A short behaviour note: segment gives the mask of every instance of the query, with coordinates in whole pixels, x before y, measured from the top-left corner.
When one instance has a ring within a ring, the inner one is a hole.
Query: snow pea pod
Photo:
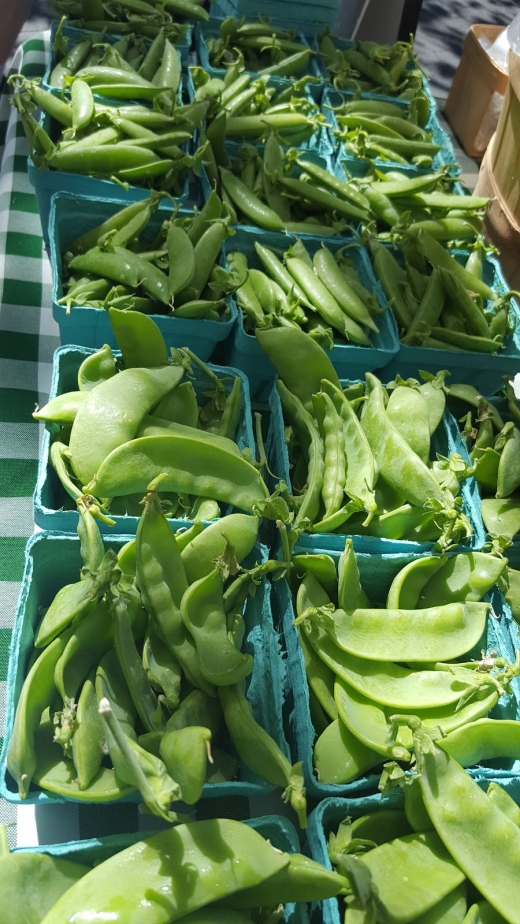
[[[316,517],[319,509],[321,492],[324,475],[323,443],[311,416],[296,395],[292,394],[281,381],[277,381],[277,387],[283,407],[284,414],[296,428],[308,450],[309,461],[307,479],[307,489],[294,522],[295,527],[307,519],[312,522]]]
[[[329,611],[322,608],[310,608],[299,617],[300,622],[308,619],[327,631],[338,646],[348,653],[373,661],[420,662],[432,662],[452,660],[464,654],[480,642],[485,629],[490,604],[471,602],[467,603],[451,603],[446,605],[415,610],[362,609],[346,612],[342,610]]]
[[[142,418],[163,397],[179,383],[185,373],[181,365],[172,365],[154,369],[132,369],[126,370],[100,384],[89,393],[74,421],[69,442],[73,467],[80,481],[85,483],[93,477],[103,461],[113,449],[134,437]],[[135,493],[130,490],[123,493]]]
[[[431,576],[439,570],[446,560],[444,556],[431,556],[412,561],[399,571],[393,580],[387,595],[386,606],[390,609],[394,608],[413,609],[418,606],[419,601],[423,602],[422,591],[429,581]],[[434,604],[429,598],[429,605],[434,605],[447,601],[434,599]]]
[[[339,510],[344,496],[347,465],[346,464],[345,446],[341,421],[330,396],[323,391],[312,396],[314,407],[324,448],[324,455],[323,462],[324,466],[321,492],[322,500],[325,509],[324,518],[331,516]]]
[[[220,167],[220,174],[223,188],[233,203],[252,223],[273,231],[282,231],[284,227],[283,221],[270,207],[266,205],[238,178],[233,175],[230,171]]]
[[[473,766],[495,758],[518,760],[520,756],[520,746],[519,723],[513,720],[500,720],[483,718],[452,732],[440,742],[440,746],[463,767]]]
[[[369,606],[369,602],[366,594],[361,584],[358,566],[356,556],[352,539],[345,539],[345,547],[339,558],[338,565],[338,604],[340,608],[351,607],[357,608],[362,607]]]
[[[334,699],[334,674],[321,658],[318,657],[313,647],[308,641],[303,633],[300,633],[300,643],[304,660],[307,679],[310,687],[327,715],[334,721],[338,715]]]
[[[195,642],[201,672],[208,682],[217,686],[226,686],[237,683],[250,674],[253,668],[253,659],[251,655],[239,651],[229,639],[227,629],[223,597],[223,581],[219,568],[214,568],[208,575],[191,584],[184,594],[181,603],[181,616],[184,624]]]
[[[268,499],[268,491],[260,475],[254,467],[243,458],[214,444],[208,444],[203,447],[200,439],[183,434],[165,431],[159,435],[131,439],[111,451],[101,463],[88,487],[88,492],[105,497],[113,497],[144,492],[151,481],[163,472],[166,476],[162,485],[163,491],[174,491],[181,494],[209,497],[251,513],[256,504]]]
[[[123,357],[125,369],[134,368],[152,368],[164,366],[168,361],[168,353],[163,336],[155,323],[148,316],[129,310],[123,311],[110,306],[109,311],[110,323]]]
[[[417,389],[399,385],[391,391],[386,410],[387,416],[413,452],[419,457],[424,464],[428,464],[430,453],[430,433],[427,404],[421,392]]]
[[[325,784],[340,784],[352,781],[374,767],[381,763],[381,755],[365,745],[347,728],[341,720],[337,719],[330,723],[314,743],[314,763],[319,782]]]
[[[261,346],[275,366],[287,389],[301,401],[307,410],[312,410],[312,394],[320,391],[322,379],[325,379],[340,388],[340,382],[333,365],[326,353],[311,337],[300,330],[285,328],[273,328],[254,331]],[[305,378],[300,374],[303,367],[306,371]]]
[[[81,364],[78,373],[78,386],[81,392],[87,392],[102,382],[114,376],[117,371],[116,361],[114,357],[110,346],[106,344],[91,355],[86,357]]]
[[[57,396],[49,401],[45,406],[32,413],[34,419],[43,421],[46,423],[56,423],[63,425],[73,422],[80,406],[85,400],[87,395],[86,391],[71,391]]]
[[[366,376],[368,400],[364,406],[361,424],[371,448],[380,473],[387,483],[411,504],[422,508],[428,501],[437,500],[444,508],[447,498],[440,488],[433,474],[409,446],[390,420],[386,412],[384,404],[383,386],[373,374],[367,372]]]
[[[498,467],[497,484],[497,489],[496,494],[497,498],[504,498],[510,496],[517,489],[520,484],[520,431],[509,421],[501,433],[506,437],[504,446],[501,453]]]
[[[177,730],[171,729],[166,731],[160,741],[160,753],[170,775],[180,785],[182,796],[182,800],[188,804],[194,804],[200,798],[206,777],[211,732],[206,726],[190,726]]]
[[[71,740],[72,757],[77,773],[78,785],[81,790],[87,789],[100,770],[103,757],[103,751],[101,745],[104,735],[103,724],[98,712],[98,703],[95,688],[95,675],[93,671],[84,683],[78,699],[74,728]]]
[[[501,536],[507,539],[513,539],[520,530],[520,502],[518,498],[512,497],[503,499],[491,498],[482,498],[481,507],[483,520],[487,531],[493,536]]]
[[[436,605],[438,606],[458,602],[480,601],[500,579],[508,565],[506,559],[479,552],[459,553],[448,560],[441,561],[441,566],[429,579],[420,592],[421,605],[425,607]]]
[[[377,888],[381,900],[395,924],[407,924],[427,913],[464,882],[464,874],[450,855],[439,836],[433,831],[409,834],[379,846],[363,855],[359,861],[371,871],[373,885]],[[411,880],[415,887],[411,890],[408,885]]]
[[[520,921],[520,886],[516,873],[520,859],[520,830],[488,797],[458,763],[424,733],[417,721],[411,720],[420,786],[424,803],[436,830],[456,862],[481,893],[505,919],[514,924]],[[493,865],[493,875],[489,876],[490,858],[500,856],[500,862]]]
[[[491,300],[495,299],[495,292],[486,283],[464,269],[444,248],[441,243],[432,238],[427,232],[420,230],[416,236],[418,250],[429,260],[434,267],[442,268],[450,272],[464,285],[466,289]]]
[[[290,854],[289,864],[285,868],[265,882],[236,894],[229,899],[229,907],[236,909],[244,909],[254,907],[276,906],[286,902],[315,902],[338,895],[348,884],[348,880],[333,871],[328,870],[320,864],[299,853]]]
[[[78,908],[89,909],[90,924],[101,924],[109,914],[113,924],[124,924],[137,908],[141,924],[166,924],[233,893],[256,885],[285,868],[289,862],[289,855],[276,850],[257,832],[243,824],[229,819],[220,819],[183,824],[155,834],[115,855],[97,866],[64,895],[44,919],[42,924],[62,924],[75,916]],[[189,869],[189,889],[185,883]]]
[[[193,538],[181,551],[181,557],[187,579],[190,584],[210,573],[213,569],[215,560],[223,556],[227,546],[231,547],[239,564],[252,550],[258,536],[259,520],[255,517],[247,516],[243,514],[231,514],[220,521],[213,523]]]

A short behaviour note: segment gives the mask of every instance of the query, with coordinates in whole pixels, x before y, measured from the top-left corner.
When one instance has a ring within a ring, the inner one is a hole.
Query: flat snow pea
[[[220,521],[213,523],[193,538],[181,552],[181,558],[184,566],[187,579],[190,584],[208,574],[213,570],[215,560],[224,555],[227,545],[231,548],[239,564],[252,550],[257,539],[259,526],[259,518],[238,514],[231,514]]]
[[[73,733],[71,740],[72,755],[77,774],[78,785],[80,789],[86,789],[99,772],[103,757],[102,743],[104,736],[103,724],[98,712],[98,705],[95,687],[95,675],[93,671],[90,676],[86,679],[79,695]]]
[[[502,811],[510,817],[516,825],[520,827],[520,808],[506,790],[499,783],[491,782],[488,787],[487,792],[488,797],[500,807]]]
[[[317,654],[306,638],[305,633],[300,633],[300,643],[305,665],[307,680],[311,689],[325,712],[332,720],[336,719],[338,714],[334,699],[334,673]]]
[[[427,811],[439,836],[460,868],[480,892],[507,921],[516,924],[520,921],[520,885],[516,873],[520,859],[520,829],[494,804],[456,760],[427,736],[417,721],[410,720],[414,730],[414,744],[421,791]],[[492,857],[500,857],[499,864],[492,861]]]
[[[473,904],[468,910],[464,920],[463,924],[504,924],[504,919],[488,901],[480,901]]]
[[[88,393],[74,421],[69,442],[73,467],[79,479],[85,484],[93,478],[101,464],[111,451],[134,437],[143,416],[180,382],[184,374],[182,366],[171,365],[155,369],[128,369],[105,381]],[[135,493],[129,490],[123,493]]]
[[[520,501],[516,496],[503,499],[491,498],[483,498],[481,504],[482,516],[486,529],[492,536],[496,537],[500,536],[512,540],[520,530]]]
[[[441,747],[457,761],[463,767],[474,766],[488,760],[499,758],[516,760],[520,759],[520,740],[519,723],[513,720],[499,720],[483,718],[450,733],[440,743]]]
[[[198,423],[198,417],[199,411],[196,394],[191,382],[184,382],[171,391],[162,399],[154,410],[152,415],[162,419],[179,423],[188,426],[196,428]]]
[[[363,743],[337,718],[328,725],[316,741],[314,747],[314,763],[319,782],[325,784],[342,784],[351,781],[381,763],[382,756]]]
[[[348,880],[311,859],[299,853],[292,853],[287,866],[273,877],[254,887],[241,891],[229,899],[229,906],[238,909],[257,907],[276,906],[286,902],[315,902],[338,895],[348,884]]]
[[[423,588],[429,581],[432,575],[436,573],[446,560],[444,556],[430,556],[412,561],[399,571],[393,580],[388,592],[386,606],[390,609],[394,608],[413,609],[418,606]]]
[[[427,465],[430,454],[430,434],[428,408],[425,398],[418,389],[398,385],[391,393],[386,410],[386,414],[403,438],[420,459]]]
[[[288,866],[290,855],[276,850],[253,829],[231,819],[220,819],[183,824],[158,833],[128,848],[97,866],[59,900],[41,924],[62,924],[75,916],[78,908],[89,909],[92,923],[104,921],[109,913],[114,924],[123,924],[131,913],[143,924],[167,924],[214,901],[258,884]],[[185,882],[189,870],[189,889]]]
[[[416,610],[362,609],[347,612],[338,609],[332,612],[324,608],[310,608],[299,617],[299,621],[311,620],[326,630],[340,648],[358,657],[376,661],[432,662],[452,660],[469,651],[480,641],[484,632],[490,605],[486,603],[456,603]]]
[[[496,497],[503,498],[510,496],[517,489],[520,484],[520,432],[511,422],[505,426],[509,428],[506,441],[501,453],[498,468]]]
[[[111,326],[118,345],[122,353],[125,369],[136,368],[153,368],[166,365],[169,357],[168,352],[162,333],[152,319],[146,315],[139,312],[128,310],[122,311],[113,307],[109,307],[109,317]]]
[[[70,423],[74,421],[80,406],[83,404],[87,396],[87,391],[71,391],[57,396],[49,401],[46,405],[33,412],[34,419],[43,421],[47,423],[56,423],[63,425]]]
[[[273,363],[287,388],[300,399],[306,409],[312,410],[312,394],[320,391],[322,379],[326,379],[341,389],[340,382],[332,363],[320,346],[306,333],[295,328],[272,328],[255,331],[258,341]],[[305,367],[306,375],[302,378],[301,371]]]
[[[497,557],[481,552],[469,552],[456,555],[449,559],[442,562],[441,566],[430,578],[423,588],[419,597],[421,605],[425,607],[445,605],[454,602],[461,602],[480,601],[500,579],[508,565],[506,559]]]
[[[363,855],[359,861],[370,870],[374,886],[378,889],[379,896],[394,921],[400,924],[408,924],[427,912],[462,883],[465,877],[436,833],[431,831],[411,834],[379,846]],[[414,882],[414,887],[410,888],[410,882]]]
[[[104,346],[88,357],[82,362],[78,371],[78,386],[80,391],[89,391],[103,381],[114,376],[117,371],[116,361],[109,345],[105,344]]]
[[[167,431],[163,434],[135,439],[121,443],[101,461],[88,486],[88,492],[105,497],[113,497],[145,491],[149,483],[161,473],[167,474],[162,485],[163,491],[173,491],[182,494],[210,497],[251,513],[255,505],[268,499],[268,491],[258,471],[243,458],[214,445],[203,446],[200,439]],[[87,470],[82,464],[82,472]],[[156,372],[164,370],[145,370]]]
[[[160,745],[160,753],[170,775],[180,785],[182,796],[182,800],[188,804],[193,804],[199,800],[206,777],[211,732],[204,726],[191,726],[176,730],[167,730],[162,737]]]
[[[2,912],[3,924],[20,924],[23,918],[24,924],[39,924],[60,897],[82,877],[89,871],[88,866],[58,857],[51,856],[44,853],[28,852],[9,853],[7,847],[0,855],[0,884],[4,905]]]

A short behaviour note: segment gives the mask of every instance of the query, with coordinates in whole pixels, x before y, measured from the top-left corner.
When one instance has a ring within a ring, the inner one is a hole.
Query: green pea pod
[[[162,27],[157,34],[156,38],[152,42],[138,70],[139,75],[144,79],[151,82],[153,77],[160,65],[163,56],[165,45],[165,29]]]
[[[78,371],[78,386],[81,392],[87,392],[102,382],[114,376],[117,370],[115,358],[109,345],[105,344],[104,346],[94,353],[83,360]]]
[[[506,424],[507,430],[505,443],[501,453],[498,469],[496,498],[501,498],[510,497],[520,484],[520,466],[519,462],[520,440],[520,432],[512,423]]]
[[[235,377],[231,391],[227,398],[220,423],[218,435],[228,439],[234,440],[239,421],[242,408],[242,379],[238,376]]]
[[[176,920],[231,894],[258,885],[289,865],[289,855],[276,850],[254,829],[230,819],[220,819],[182,824],[157,833],[119,853],[97,866],[59,900],[41,924],[61,924],[75,914],[78,908],[89,908],[99,920],[111,913],[115,924],[122,924],[126,915],[142,904],[144,894],[161,896],[160,901],[148,903],[147,924],[163,924]],[[198,870],[190,889],[186,890],[183,868],[187,863],[191,870]],[[172,865],[167,869],[165,865],[171,857],[182,857],[182,866]],[[113,912],[115,901],[120,907]],[[224,856],[221,845],[226,845]]]
[[[54,639],[38,657],[25,678],[17,705],[12,733],[7,756],[7,765],[9,772],[17,783],[20,797],[24,800],[28,795],[31,782],[37,763],[34,741],[35,732],[39,724],[43,710],[49,706],[55,690],[54,673],[56,665],[66,646],[70,633],[65,633]]]
[[[382,286],[387,298],[392,300],[392,306],[399,328],[408,329],[412,321],[413,314],[410,302],[410,298],[406,298],[406,276],[404,272],[404,281],[401,275],[403,271],[389,250],[379,241],[371,239],[369,243],[370,252],[372,257],[374,271]]]
[[[306,525],[307,519],[312,523],[318,514],[324,473],[323,443],[314,423],[313,419],[296,395],[292,394],[279,379],[277,387],[280,397],[284,414],[296,428],[303,443],[307,448],[309,458],[307,480],[307,488],[293,525],[296,529],[300,524]]]
[[[317,343],[308,335],[296,329],[273,329],[255,330],[256,336],[261,346],[275,366],[287,389],[300,399],[307,410],[312,410],[312,395],[320,390],[322,380],[325,379],[340,388],[339,379],[330,359]],[[305,378],[301,374],[301,368],[306,368]]]
[[[270,208],[260,201],[257,196],[248,189],[246,185],[229,171],[220,166],[220,174],[223,188],[233,203],[253,224],[274,231],[281,231],[285,228],[282,219]]]
[[[135,644],[127,602],[123,593],[117,592],[112,595],[110,603],[110,608],[113,624],[113,633],[115,648],[137,712],[143,724],[147,731],[152,731],[162,727],[162,718],[158,701],[150,685],[147,674]]]
[[[230,641],[227,632],[226,617],[224,609],[222,577],[219,568],[214,568],[210,574],[191,584],[183,596],[181,603],[181,615],[185,626],[193,638],[196,646],[201,672],[208,682],[217,686],[226,686],[237,683],[250,674],[253,668],[252,655],[240,653]]]
[[[488,787],[487,792],[488,797],[496,804],[500,807],[503,812],[520,827],[520,812],[518,806],[504,788],[498,783],[491,782]]]
[[[102,383],[88,393],[74,421],[69,442],[73,467],[79,479],[84,483],[91,479],[111,450],[133,438],[143,416],[180,382],[184,373],[183,367],[171,365],[155,369],[128,369]],[[128,405],[128,394],[135,394],[132,406]]]
[[[366,307],[350,286],[337,264],[331,252],[323,247],[315,252],[313,263],[319,278],[340,306],[349,316],[354,321],[361,325],[366,326],[377,333],[378,329],[371,317]]]
[[[189,285],[177,293],[176,303],[180,306],[187,302],[199,298],[209,279],[214,266],[217,260],[228,232],[226,223],[222,221],[216,221],[207,228],[194,248],[193,255],[195,266]]]
[[[156,368],[166,365],[168,361],[168,352],[163,335],[153,320],[140,312],[130,311],[121,311],[111,306],[109,310],[110,323],[118,345],[122,353],[125,369],[136,368]]]
[[[7,846],[0,856],[0,886],[5,904],[2,914],[4,920],[3,924],[20,924],[20,907],[23,903],[24,924],[39,924],[60,897],[90,870],[88,866],[57,857],[35,852],[25,852],[9,853]]]
[[[297,901],[308,902],[321,901],[339,894],[347,884],[348,880],[298,852],[290,855],[289,865],[267,881],[230,898],[229,907],[237,909],[243,909],[259,906],[275,906],[284,902]]]
[[[317,554],[297,554],[292,556],[292,562],[298,575],[303,570],[304,574],[310,573],[321,585],[330,597],[335,597],[338,584],[338,580],[334,561],[329,555],[322,553]]]
[[[96,698],[98,703],[104,697],[110,700],[112,710],[116,716],[119,724],[127,737],[136,738],[135,726],[137,721],[137,716],[134,704],[116,652],[114,647],[108,651],[101,660],[97,669],[95,681]]]
[[[74,255],[87,252],[96,246],[100,238],[104,237],[111,232],[117,232],[126,226],[136,215],[147,214],[150,199],[145,199],[134,203],[117,212],[103,223],[87,232],[83,235],[75,239],[69,244],[67,244],[67,252]],[[153,200],[157,194],[153,193],[152,198]]]
[[[413,609],[419,605],[419,601],[424,602],[423,590],[431,578],[443,565],[445,561],[445,556],[431,556],[410,562],[401,569],[393,580],[388,592],[386,606],[390,609],[394,608]],[[434,605],[450,601],[435,599],[433,604],[430,596],[428,605]]]
[[[412,450],[421,460],[424,464],[428,464],[430,453],[430,434],[428,412],[426,401],[418,389],[411,388],[407,386],[397,386],[391,393],[386,409],[387,416]]]
[[[104,721],[108,748],[116,772],[123,781],[139,790],[149,812],[167,821],[175,821],[176,817],[169,809],[171,802],[180,798],[180,790],[176,782],[169,777],[164,764],[161,760],[141,747],[134,739],[126,736],[120,726],[116,717],[112,711],[108,699],[102,698],[99,704],[99,711]]]
[[[170,299],[190,284],[195,272],[195,253],[194,246],[188,234],[180,227],[171,224],[167,234],[167,243],[169,267],[169,287]]]
[[[517,760],[520,753],[520,743],[517,724],[514,720],[500,720],[485,718],[476,721],[450,733],[442,742],[441,747],[463,767],[468,767],[482,764],[482,762],[498,758]]]
[[[74,132],[80,131],[88,126],[92,119],[94,114],[94,100],[92,92],[89,85],[84,80],[73,80],[71,87],[72,127]]]
[[[342,784],[352,781],[374,767],[381,763],[381,755],[363,744],[340,720],[336,719],[330,723],[317,739],[314,745],[314,763],[320,784]]]
[[[197,427],[199,410],[195,391],[191,382],[185,382],[178,386],[167,394],[164,397],[153,411],[152,416],[195,428]]]
[[[209,225],[211,221],[221,218],[222,212],[222,204],[216,192],[212,191],[201,211],[195,217],[187,233],[193,246],[196,245]]]
[[[361,584],[357,561],[352,539],[346,539],[344,549],[340,556],[338,563],[338,604],[340,608],[351,607],[355,609],[369,606],[369,602],[366,594]]]
[[[239,564],[251,552],[258,537],[259,521],[256,517],[247,516],[243,514],[232,514],[219,521],[213,523],[193,538],[181,552],[181,558],[189,585],[208,575],[213,569],[215,560],[223,557],[228,547],[233,550],[234,556]]]
[[[142,658],[144,667],[151,685],[159,693],[159,697],[164,697],[164,701],[170,710],[176,710],[179,704],[182,673],[179,663],[173,654],[158,636],[151,624],[150,624],[143,647]]]
[[[444,388],[444,380],[446,376],[446,370],[442,370],[434,377],[421,384],[419,389],[426,401],[428,409],[428,418],[430,435],[434,434],[442,419],[446,404],[446,394]]]
[[[211,733],[207,727],[201,726],[190,726],[182,729],[166,731],[161,740],[160,749],[161,756],[171,777],[180,785],[182,796],[182,800],[188,804],[193,804],[199,800],[205,782]]]
[[[410,448],[404,439],[391,422],[385,410],[382,384],[373,374],[366,374],[368,400],[365,404],[361,424],[372,450],[380,473],[388,484],[412,504],[422,508],[428,500],[436,500],[444,507],[446,499],[431,471],[427,467]]]
[[[176,731],[195,726],[203,727],[209,730],[212,738],[216,737],[220,730],[223,720],[222,710],[217,698],[207,695],[204,691],[195,689],[183,699],[178,708],[168,720],[165,731]]]
[[[480,552],[461,553],[441,563],[441,567],[433,574],[420,592],[421,607],[445,605],[454,602],[463,602],[480,601],[500,580],[507,566],[506,559]]]
[[[57,396],[50,401],[43,407],[32,413],[34,419],[43,421],[47,423],[56,423],[63,425],[73,422],[81,405],[85,400],[87,395],[87,391],[71,391]]]
[[[90,574],[86,574],[82,580],[74,584],[66,585],[59,590],[45,614],[37,630],[34,641],[35,648],[43,648],[65,629],[74,621],[79,621],[86,617],[97,605],[108,585],[113,578],[116,561],[115,554],[109,549],[101,563],[97,572]]]
[[[275,786],[284,787],[284,800],[289,801],[298,815],[301,827],[306,828],[306,803],[301,764],[291,765],[274,740],[255,720],[250,704],[241,690],[240,685],[218,687],[218,695],[224,714],[225,721],[234,746],[246,766],[263,779]]]
[[[324,448],[324,466],[321,493],[322,501],[325,508],[324,518],[334,514],[340,509],[345,492],[346,470],[346,460],[344,438],[340,419],[332,400],[326,392],[320,392],[313,396],[314,407]]]
[[[72,756],[77,775],[79,789],[84,790],[88,788],[100,770],[103,757],[102,743],[104,735],[103,724],[98,712],[98,703],[95,688],[95,676],[93,672],[85,681],[78,699],[77,709],[73,733],[71,739]]]
[[[481,310],[470,295],[467,288],[460,279],[451,272],[447,271],[441,266],[439,270],[442,278],[444,288],[451,302],[459,311],[462,315],[466,324],[468,333],[485,338],[490,338],[490,330],[487,322]]]
[[[96,522],[86,506],[79,504],[78,509],[79,516],[78,523],[78,537],[80,541],[80,553],[83,564],[82,572],[82,576],[86,576],[89,573],[96,572],[101,566],[105,552],[102,538]]]
[[[146,497],[144,510],[139,523],[136,536],[136,560],[138,580],[145,605],[153,620],[158,633],[181,666],[191,684],[213,695],[213,687],[203,678],[199,665],[195,646],[181,619],[180,608],[182,598],[189,584],[180,551],[172,531],[157,502],[155,493],[152,489]]]
[[[316,654],[313,647],[309,643],[303,633],[300,633],[300,643],[305,665],[307,680],[310,687],[327,716],[334,721],[338,716],[337,708],[334,699],[334,674],[323,661]]]
[[[506,920],[517,922],[519,918],[518,905],[520,894],[514,874],[520,849],[520,830],[488,797],[458,763],[426,735],[417,722],[413,722],[414,742],[420,786],[425,805],[436,830],[456,863],[472,882],[478,882],[480,892]],[[491,878],[487,875],[489,859],[499,851],[500,862]],[[460,805],[472,806],[470,812],[460,812]],[[480,840],[475,850],[475,839],[478,836]]]
[[[432,326],[437,325],[444,307],[444,289],[443,280],[438,269],[434,269],[431,275],[427,280],[426,287],[417,310],[406,330],[406,334],[403,338],[403,342],[407,345],[421,345],[427,337]]]
[[[500,454],[490,447],[483,449],[474,449],[472,453],[475,472],[474,472],[476,481],[492,494],[496,494],[498,483],[498,475],[500,463]]]
[[[156,86],[170,89],[174,96],[178,91],[181,79],[181,63],[179,55],[176,48],[165,38],[164,48],[161,62],[154,75],[151,82]]]
[[[210,496],[224,503],[232,504],[239,509],[252,512],[254,506],[268,498],[268,491],[261,477],[255,468],[243,458],[218,446],[207,444],[204,453],[200,439],[170,431],[160,435],[132,439],[112,451],[101,463],[87,491],[105,497],[114,497],[145,491],[148,484],[160,474],[165,473],[162,490],[197,496]]]
[[[482,499],[481,506],[482,516],[487,532],[494,537],[501,537],[512,540],[520,530],[520,503],[518,498],[512,497],[503,499],[489,498]]]
[[[441,244],[421,229],[416,236],[418,249],[435,267],[446,269],[454,275],[468,290],[491,300],[495,299],[495,293],[488,285],[466,270],[447,252]]]
[[[363,525],[367,526],[371,521],[376,510],[376,504],[374,491],[378,475],[377,463],[368,439],[352,405],[339,387],[332,382],[323,379],[322,384],[323,389],[331,398],[340,417],[343,430],[347,467],[345,486],[345,492],[352,498],[361,502],[368,515]]]

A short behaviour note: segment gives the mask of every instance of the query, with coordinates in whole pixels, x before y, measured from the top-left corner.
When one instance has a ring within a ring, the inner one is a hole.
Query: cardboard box
[[[498,111],[495,118],[493,114],[496,109],[494,94],[504,95],[508,84],[508,75],[493,62],[480,43],[479,39],[485,36],[492,44],[504,27],[495,25],[477,24],[471,26],[464,43],[462,56],[451,86],[444,113],[465,151],[471,157],[482,158],[498,121]]]

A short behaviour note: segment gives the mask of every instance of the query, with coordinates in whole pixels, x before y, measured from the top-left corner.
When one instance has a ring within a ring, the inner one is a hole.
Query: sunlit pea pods
[[[206,777],[208,758],[211,754],[209,743],[211,739],[211,733],[209,729],[203,726],[190,726],[177,730],[170,729],[164,733],[160,745],[161,756],[170,775],[180,786],[183,801],[189,804],[194,804],[200,798]]]
[[[380,764],[382,759],[381,755],[364,744],[343,724],[339,718],[330,723],[317,739],[314,745],[314,764],[319,782],[325,784],[343,784],[353,780]]]

